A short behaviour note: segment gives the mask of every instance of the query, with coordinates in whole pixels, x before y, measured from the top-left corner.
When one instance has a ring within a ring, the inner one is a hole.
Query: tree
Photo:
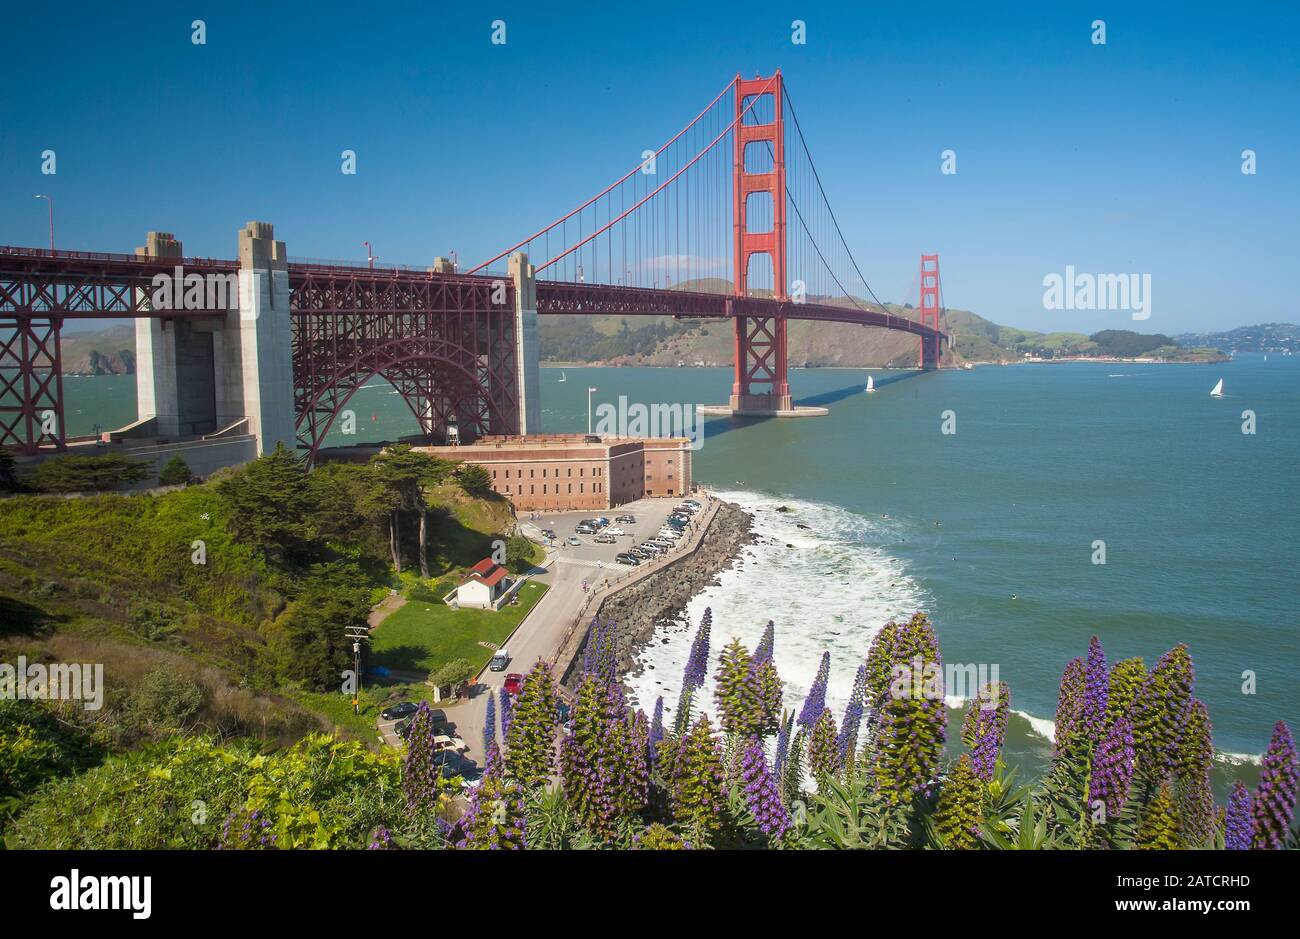
[[[191,475],[190,468],[183,458],[178,455],[173,457],[164,465],[159,475],[159,484],[164,486],[177,485],[184,485],[188,483]]]
[[[157,668],[147,674],[130,695],[129,706],[133,714],[143,722],[167,729],[184,729],[188,722],[197,714],[203,703],[203,691],[198,685],[186,677],[163,668]]]
[[[422,577],[429,578],[427,558],[427,518],[428,506],[424,496],[425,487],[435,484],[445,477],[447,463],[416,452],[407,443],[392,447],[371,460],[379,468],[384,483],[395,497],[390,510],[390,546],[396,571],[401,573],[400,538],[400,512],[404,510],[417,512],[419,517],[418,557]]]
[[[31,487],[42,492],[68,492],[113,490],[146,479],[149,474],[146,464],[115,454],[92,455],[62,455],[49,458],[36,465],[29,478]]]
[[[331,462],[317,467],[308,476],[311,506],[310,521],[321,537],[333,541],[354,544],[360,537],[373,552],[381,555],[390,549],[391,511],[401,501],[380,466],[374,462],[366,463]]]
[[[17,479],[15,462],[11,454],[0,448],[0,491],[17,491],[20,487]]]
[[[437,688],[452,687],[453,689],[458,688],[470,679],[474,673],[473,665],[465,659],[456,659],[446,663],[433,671],[430,676],[430,683]]]
[[[236,540],[261,550],[272,563],[282,565],[305,558],[316,531],[310,521],[312,511],[311,490],[305,469],[296,457],[285,449],[282,443],[277,443],[275,450],[246,465],[242,470],[221,480],[218,491],[229,511],[228,525]]]
[[[508,539],[506,555],[506,565],[508,569],[517,574],[525,573],[532,568],[533,543],[527,538],[522,536],[514,536]]]
[[[484,497],[492,491],[490,473],[484,468],[476,464],[466,463],[460,466],[455,473],[457,481],[464,492],[474,497]]]
[[[288,677],[315,691],[333,690],[339,688],[343,672],[353,666],[353,656],[346,630],[367,628],[370,605],[367,583],[361,571],[350,562],[335,562],[314,566],[300,596],[281,617],[287,656],[285,671]]]

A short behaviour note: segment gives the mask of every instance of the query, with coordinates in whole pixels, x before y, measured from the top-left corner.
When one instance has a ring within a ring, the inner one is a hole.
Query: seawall
[[[637,652],[652,638],[656,623],[679,615],[691,598],[716,581],[717,573],[731,565],[744,545],[753,539],[750,516],[735,504],[717,501],[709,525],[695,546],[647,576],[614,587],[591,604],[581,615],[580,629],[561,651],[556,663],[564,684],[573,687],[580,670],[590,624],[596,618],[613,624],[609,634],[615,650],[618,673],[623,676],[633,669]]]

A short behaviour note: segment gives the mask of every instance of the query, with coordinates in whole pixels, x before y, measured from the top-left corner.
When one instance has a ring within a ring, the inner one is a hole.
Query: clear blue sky
[[[946,302],[1006,323],[1043,330],[1121,328],[1174,332],[1298,318],[1288,276],[1300,254],[1299,14],[1295,4],[972,3],[894,4],[645,4],[227,3],[203,3],[14,4],[5,12],[6,48],[0,70],[0,243],[41,246],[47,241],[45,206],[34,193],[54,194],[59,247],[129,252],[151,228],[176,232],[188,254],[234,256],[237,229],[249,219],[270,220],[294,256],[363,259],[365,238],[383,260],[420,265],[455,248],[463,262],[482,260],[592,195],[691,118],[737,72],[766,74],[779,65],[849,242],[881,299],[904,299],[922,250],[941,253]],[[1152,317],[1135,325],[1125,313],[1044,311],[1042,277],[1069,264],[1088,272],[1147,272],[1153,278]],[[358,175],[339,173],[339,153],[349,147],[358,153]],[[1258,151],[1258,175],[1239,171],[1244,147]],[[40,175],[40,153],[57,151],[58,175]],[[940,151],[958,154],[957,175],[939,174]],[[490,22],[507,21],[507,45],[490,44]],[[207,21],[207,45],[190,44],[193,18]],[[789,42],[793,18],[807,21],[807,45]],[[1089,41],[1094,18],[1107,21],[1107,45]]]

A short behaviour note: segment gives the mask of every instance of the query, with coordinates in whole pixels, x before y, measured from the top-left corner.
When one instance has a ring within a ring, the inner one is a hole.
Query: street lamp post
[[[367,252],[367,259],[369,268],[373,271],[373,263],[376,258],[373,254],[371,243],[368,241],[363,241],[362,246],[366,248]]]
[[[49,195],[37,194],[34,198],[47,200],[49,216],[49,248],[52,253],[55,249],[54,222],[53,211],[53,198]]]
[[[592,435],[592,395],[598,388],[589,385],[588,392],[588,436]]]

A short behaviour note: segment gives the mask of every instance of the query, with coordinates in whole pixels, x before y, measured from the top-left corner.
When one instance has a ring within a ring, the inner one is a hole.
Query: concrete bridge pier
[[[137,254],[176,259],[177,269],[156,278],[146,300],[155,315],[136,319],[137,423],[122,432],[126,436],[192,437],[229,429],[234,436],[253,435],[256,456],[271,452],[279,441],[292,451],[296,446],[288,269],[284,242],[275,241],[271,223],[250,222],[238,233],[239,272],[185,271],[181,242],[169,233],[151,232]]]
[[[239,380],[234,382],[236,350],[229,348],[225,362],[227,407],[233,416],[237,407],[249,422],[248,431],[256,436],[259,456],[273,451],[279,442],[292,451],[297,445],[294,394],[292,338],[287,254],[284,242],[275,240],[272,223],[251,221],[239,232],[239,309],[226,314],[226,333],[238,336]]]
[[[515,310],[516,358],[515,367],[518,387],[519,421],[518,434],[541,433],[540,382],[539,364],[540,343],[536,296],[535,267],[529,263],[527,253],[516,252],[509,257],[508,272],[514,284]]]
[[[214,334],[221,326],[220,316],[203,317],[188,315],[171,318],[160,316],[141,317],[135,320],[137,387],[137,410],[141,418],[152,416],[151,433],[167,437],[176,437],[210,433],[218,429],[214,360]],[[156,279],[151,289],[139,288],[147,304],[157,312],[167,309],[184,310],[184,273],[177,279],[174,272]],[[148,232],[145,246],[137,248],[135,254],[176,259],[176,265],[181,265],[182,245],[171,233]]]

